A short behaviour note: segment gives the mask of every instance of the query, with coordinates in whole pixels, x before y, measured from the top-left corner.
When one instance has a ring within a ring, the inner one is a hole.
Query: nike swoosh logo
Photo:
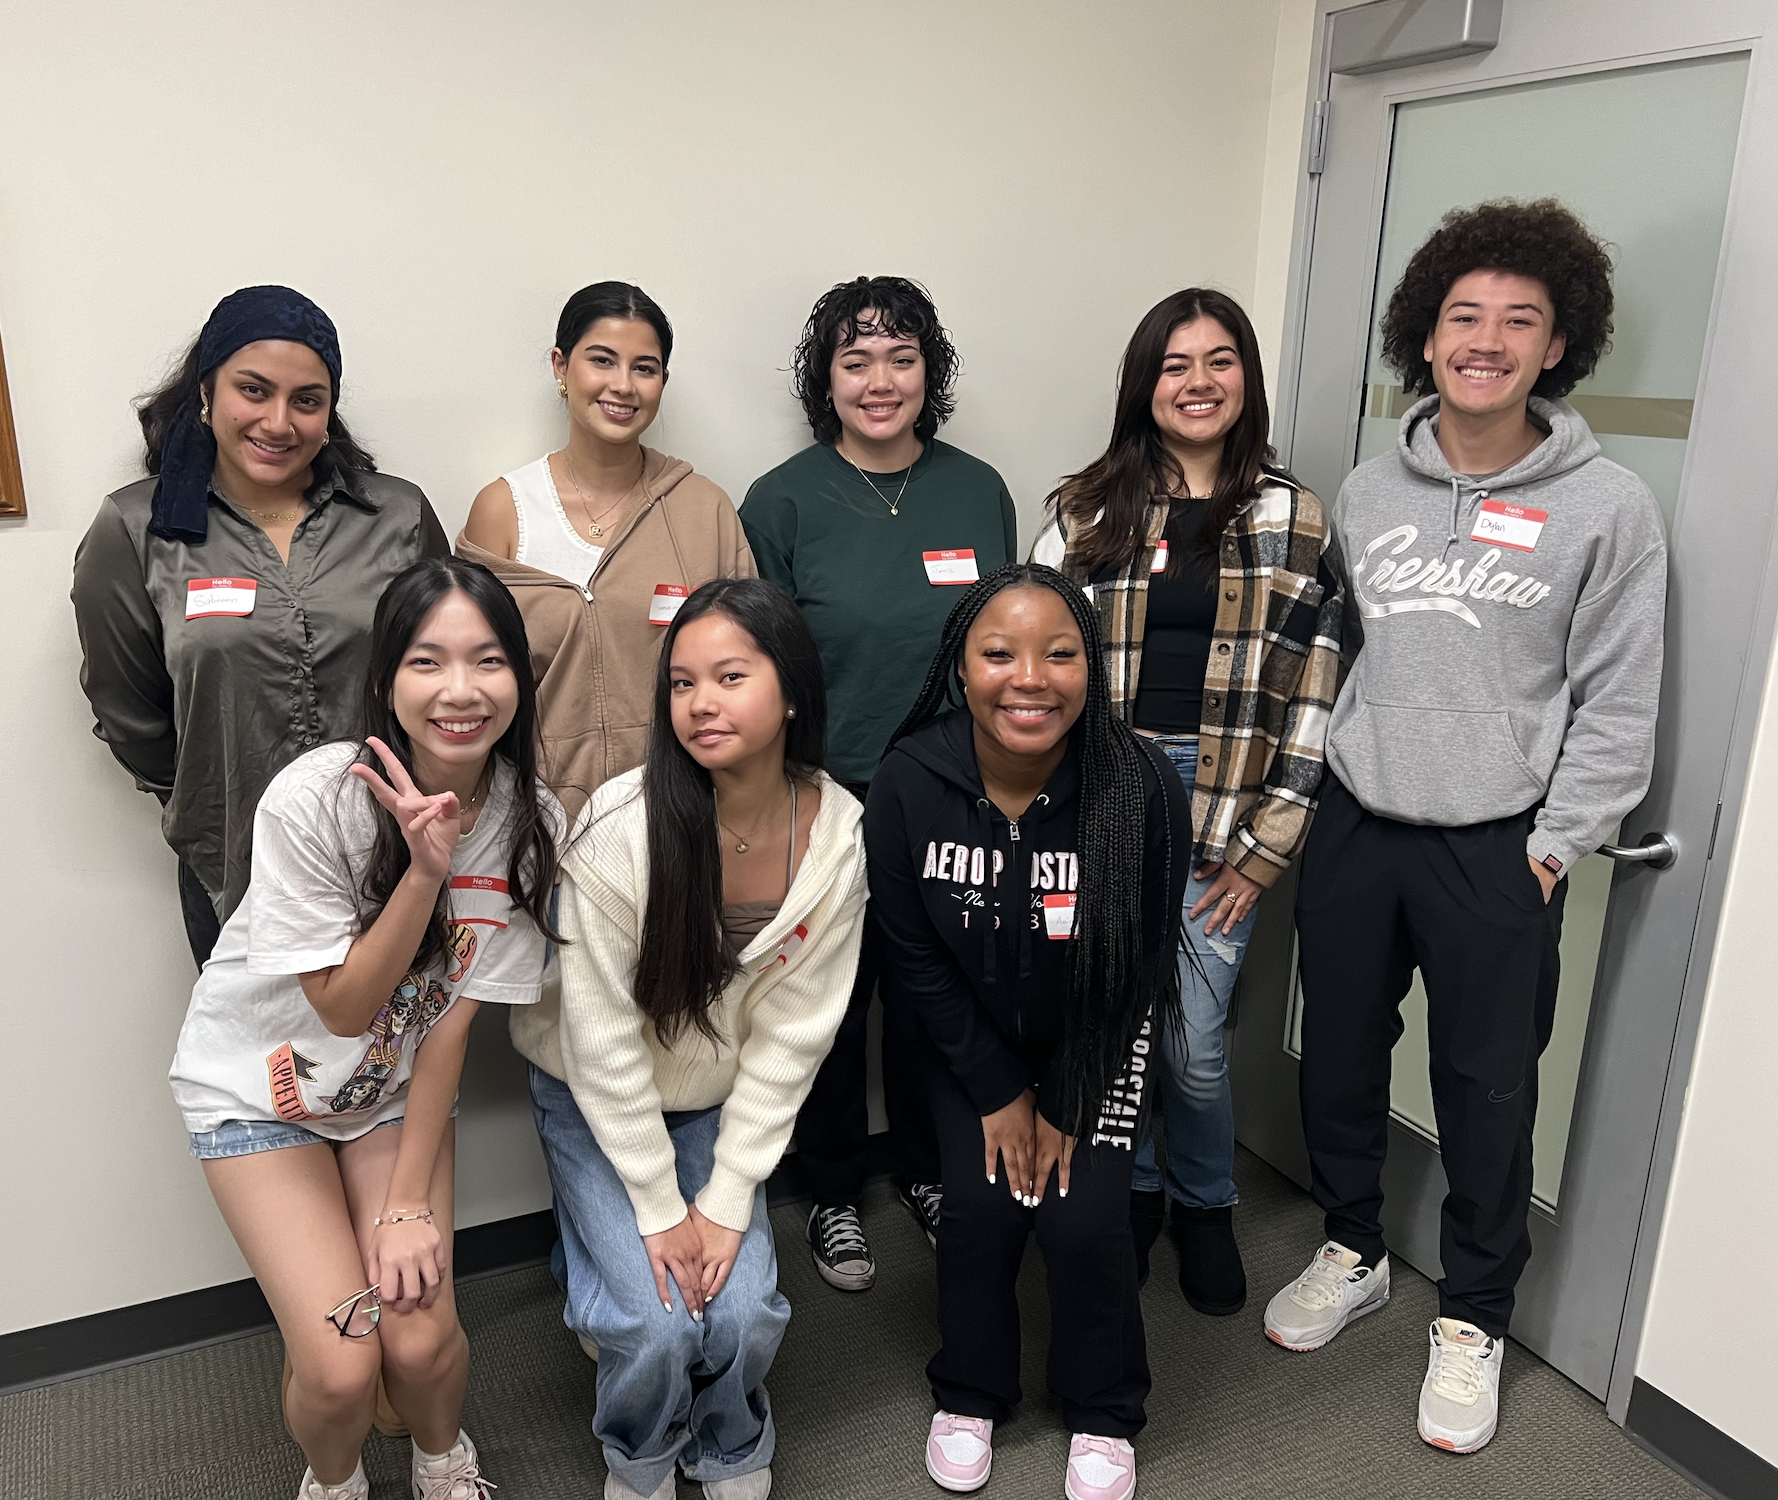
[[[1522,1089],[1522,1085],[1503,1095],[1490,1090],[1488,1097],[1489,1101],[1496,1104],[1510,1101]]]

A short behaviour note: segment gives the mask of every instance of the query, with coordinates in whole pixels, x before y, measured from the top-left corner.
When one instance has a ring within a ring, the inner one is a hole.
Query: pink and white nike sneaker
[[[1136,1488],[1136,1468],[1133,1446],[1125,1439],[1075,1433],[1072,1439],[1065,1483],[1065,1493],[1069,1500],[1128,1500]]]
[[[961,1416],[940,1410],[933,1417],[926,1447],[926,1470],[934,1482],[948,1491],[967,1493],[981,1488],[988,1481],[992,1464],[992,1420]]]

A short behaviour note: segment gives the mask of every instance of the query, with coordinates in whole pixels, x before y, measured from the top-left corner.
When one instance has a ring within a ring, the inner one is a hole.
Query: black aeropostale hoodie
[[[976,762],[971,715],[958,709],[903,739],[889,751],[871,785],[865,820],[872,916],[885,938],[882,983],[888,1003],[911,1005],[980,1113],[991,1114],[1033,1087],[1046,1118],[1059,1124],[1073,917],[1081,876],[1077,847],[1080,782],[1078,755],[1071,747],[1043,790],[1018,821],[1008,820],[986,796]],[[1161,758],[1145,754],[1143,917],[1145,959],[1172,965],[1191,844],[1189,799],[1175,771]],[[1169,871],[1168,824],[1173,855]]]

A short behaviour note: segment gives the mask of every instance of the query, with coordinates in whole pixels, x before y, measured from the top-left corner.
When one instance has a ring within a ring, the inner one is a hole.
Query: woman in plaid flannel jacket
[[[1287,868],[1305,842],[1323,772],[1323,741],[1340,676],[1343,576],[1321,501],[1275,465],[1258,343],[1243,309],[1225,294],[1194,288],[1167,297],[1144,316],[1125,353],[1107,453],[1053,493],[1031,560],[1054,565],[1089,591],[1101,617],[1114,710],[1158,743],[1191,790],[1194,856],[1180,964],[1186,1022],[1182,1035],[1168,1028],[1161,1079],[1168,1145],[1165,1189],[1150,1139],[1137,1160],[1131,1207],[1142,1277],[1170,1196],[1182,1291],[1194,1307],[1211,1314],[1233,1314],[1245,1301],[1246,1282],[1232,1228],[1233,1113],[1221,1032],[1253,923],[1256,900]]]

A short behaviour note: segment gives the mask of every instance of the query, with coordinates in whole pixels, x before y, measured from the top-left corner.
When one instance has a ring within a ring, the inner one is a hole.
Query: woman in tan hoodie
[[[646,748],[655,664],[661,638],[684,598],[712,579],[756,576],[755,565],[734,507],[725,492],[685,462],[645,447],[640,440],[660,409],[673,341],[672,328],[660,306],[634,285],[607,280],[584,288],[571,297],[560,315],[551,363],[569,416],[568,445],[492,482],[477,495],[456,551],[487,566],[512,589],[525,618],[538,694],[542,775],[573,819],[601,783],[642,763]]]

